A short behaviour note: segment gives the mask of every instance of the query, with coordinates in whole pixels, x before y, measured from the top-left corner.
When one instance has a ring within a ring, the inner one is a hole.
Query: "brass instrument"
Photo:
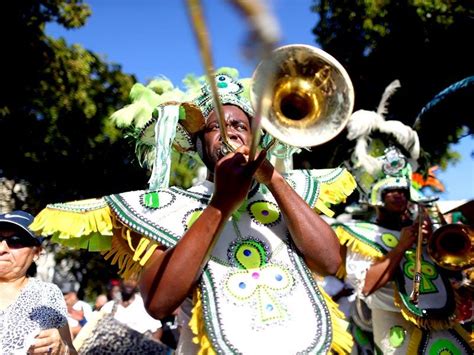
[[[346,71],[340,63],[330,55],[322,50],[312,46],[299,44],[283,46],[276,49],[258,65],[253,75],[251,97],[253,106],[257,108],[256,119],[257,123],[261,118],[261,127],[272,136],[285,144],[296,147],[308,147],[320,145],[334,138],[345,126],[352,112],[354,100],[354,92],[352,83]],[[259,127],[253,127],[254,136],[258,137]],[[251,156],[256,144],[252,143]],[[263,106],[260,113],[258,106]]]
[[[252,139],[249,158],[253,160],[260,139],[261,127],[282,143],[295,147],[308,147],[320,145],[335,137],[345,126],[352,112],[354,101],[354,92],[352,83],[346,71],[338,61],[323,50],[307,45],[290,45],[277,48],[271,51],[278,39],[276,26],[268,26],[272,21],[269,12],[257,1],[250,2],[239,0],[232,0],[248,18],[261,44],[261,61],[253,75],[251,95],[252,104],[255,110],[255,116],[252,122]],[[222,139],[228,152],[235,149],[228,140],[221,106],[213,76],[214,72],[209,40],[202,12],[200,0],[187,0],[188,8],[208,80],[210,84]]]
[[[451,270],[463,270],[474,266],[474,231],[472,227],[464,224],[448,224],[436,205],[429,208],[429,213],[433,226],[433,233],[429,239],[427,244],[428,252],[433,261],[443,268]]]
[[[418,230],[414,277],[413,278],[413,289],[409,300],[416,305],[418,303],[419,291],[422,276],[421,269],[421,259],[423,239],[422,234],[422,223],[426,213],[430,219],[433,231],[430,237],[425,241],[427,245],[428,254],[436,264],[445,269],[456,271],[463,270],[474,266],[474,232],[472,228],[463,224],[448,224],[443,216],[434,200],[414,202],[418,205]],[[427,211],[425,211],[423,206],[425,206]]]
[[[414,304],[418,304],[419,292],[422,277],[421,266],[422,250],[423,238],[422,234],[423,228],[423,221],[424,217],[423,204],[421,203],[417,203],[418,209],[418,226],[417,243],[416,250],[415,269],[413,279],[413,287],[412,292],[410,295],[410,301]]]

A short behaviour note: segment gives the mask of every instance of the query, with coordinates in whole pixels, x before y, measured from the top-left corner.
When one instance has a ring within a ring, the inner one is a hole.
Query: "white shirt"
[[[92,314],[92,308],[88,303],[81,300],[78,300],[73,306],[72,308],[76,311],[83,311],[83,317],[87,322],[90,318]],[[68,315],[68,322],[70,329],[79,325],[79,321],[73,318]]]
[[[161,321],[153,318],[146,311],[142,297],[138,294],[135,294],[134,301],[124,308],[122,305],[118,304],[114,318],[119,321],[125,324],[131,328],[141,333],[149,331],[153,333],[157,330],[162,327]],[[114,301],[109,301],[103,306],[102,310],[107,313],[111,313],[113,308]]]

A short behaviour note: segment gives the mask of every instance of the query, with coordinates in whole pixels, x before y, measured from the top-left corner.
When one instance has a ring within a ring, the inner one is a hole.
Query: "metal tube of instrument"
[[[415,270],[413,280],[413,288],[412,292],[410,296],[410,301],[414,304],[418,304],[419,290],[422,276],[421,269],[422,248],[423,236],[423,207],[421,203],[418,206],[418,227],[417,244],[416,251]]]
[[[214,76],[214,68],[210,52],[210,47],[208,33],[205,24],[201,6],[200,0],[187,0],[189,13],[198,44],[202,61],[205,67],[206,74],[211,90],[214,106],[218,121],[222,141],[226,149],[230,152],[236,150],[229,142],[222,106],[219,99],[217,87]]]
[[[260,87],[262,91],[255,94],[259,99],[256,105],[255,112],[255,116],[252,121],[252,138],[249,155],[249,161],[255,160],[256,152],[261,136],[261,120],[263,115],[269,115],[272,105],[275,70],[275,64],[270,59],[270,53],[267,52],[265,60],[269,65],[262,65],[263,70],[264,72],[262,76],[263,83]]]

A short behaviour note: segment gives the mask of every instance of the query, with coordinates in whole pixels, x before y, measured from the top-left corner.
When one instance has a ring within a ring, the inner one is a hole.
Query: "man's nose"
[[[230,123],[226,123],[224,128],[226,132],[229,139],[237,139],[238,137],[238,136],[235,130]],[[219,136],[219,140],[222,141],[223,141],[223,137],[220,135]]]

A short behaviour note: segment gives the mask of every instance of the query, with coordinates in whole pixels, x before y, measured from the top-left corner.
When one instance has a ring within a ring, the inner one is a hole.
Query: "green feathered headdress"
[[[171,149],[184,153],[195,155],[196,151],[195,141],[196,135],[204,126],[206,119],[214,108],[210,87],[205,76],[199,77],[188,75],[183,81],[186,88],[184,92],[175,86],[167,79],[163,77],[151,81],[147,86],[137,83],[132,87],[130,95],[131,103],[113,114],[111,118],[119,128],[127,128],[131,137],[135,140],[135,151],[141,165],[151,169],[152,173],[149,182],[149,189],[168,188],[171,160]],[[254,113],[250,101],[250,79],[238,80],[238,72],[235,68],[224,67],[216,71],[215,78],[221,104],[230,104],[238,106],[251,117]]]

